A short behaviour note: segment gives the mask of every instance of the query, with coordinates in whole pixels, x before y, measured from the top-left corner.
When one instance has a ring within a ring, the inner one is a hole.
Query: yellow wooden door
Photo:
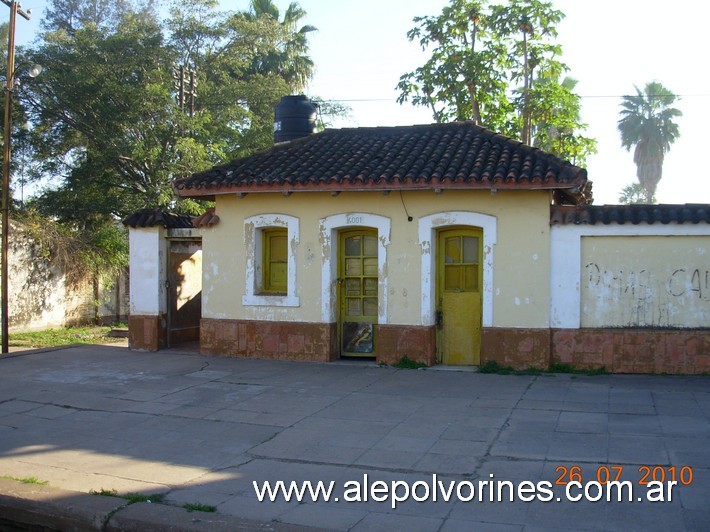
[[[378,310],[378,253],[377,232],[373,230],[359,229],[340,232],[338,293],[339,301],[339,324],[340,350],[342,356],[356,356],[371,357],[375,356],[374,326],[377,322]]]
[[[437,345],[441,362],[450,365],[480,365],[481,326],[482,304],[481,296],[482,276],[482,230],[474,228],[451,228],[439,231],[437,246]]]

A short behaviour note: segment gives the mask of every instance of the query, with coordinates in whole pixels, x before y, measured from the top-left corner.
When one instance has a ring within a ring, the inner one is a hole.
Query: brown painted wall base
[[[200,341],[200,351],[205,354],[288,360],[331,361],[337,358],[337,343],[336,324],[292,322],[279,322],[247,320],[210,319],[204,318],[201,320]]]
[[[518,369],[538,368],[545,369],[554,364],[565,364],[577,369],[604,369],[611,373],[644,373],[697,374],[710,373],[710,329],[552,329],[484,328],[482,333],[481,364],[491,361]],[[337,342],[337,324],[236,320],[202,319],[200,331],[200,352],[207,354],[288,360],[331,361],[340,357]],[[436,364],[436,330],[434,326],[376,325],[376,361],[394,365],[405,355],[412,360],[429,365]],[[166,346],[165,316],[129,316],[129,348],[139,350],[156,351]]]
[[[436,364],[436,330],[434,326],[379,325],[375,325],[376,348],[377,354],[376,361],[390,365],[398,362],[406,355],[411,360],[429,365]]]
[[[693,374],[710,373],[710,329],[674,329],[661,330],[642,328],[644,329],[557,329],[552,331],[551,356],[551,363],[567,364],[580,369],[594,369],[603,367],[610,373],[648,373]]]
[[[129,348],[135,350],[156,351],[165,347],[167,338],[166,323],[167,323],[166,316],[154,316],[132,315],[128,317],[129,339]]]
[[[495,362],[502,366],[509,366],[517,370],[532,368],[545,369],[549,367],[550,355],[550,329],[500,328],[484,328],[482,332],[481,355],[481,364],[491,361]]]

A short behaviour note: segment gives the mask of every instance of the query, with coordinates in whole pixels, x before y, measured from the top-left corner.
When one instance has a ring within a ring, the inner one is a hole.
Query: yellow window
[[[263,232],[263,291],[267,293],[283,294],[287,294],[288,254],[288,236],[287,229],[265,229]]]

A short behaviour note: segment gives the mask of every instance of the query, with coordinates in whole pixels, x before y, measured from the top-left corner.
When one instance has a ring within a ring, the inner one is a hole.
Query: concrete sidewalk
[[[299,363],[208,357],[176,352],[140,353],[118,347],[84,346],[47,351],[18,353],[0,359],[0,478],[0,529],[13,519],[40,520],[47,529],[142,530],[292,530],[302,526],[335,530],[710,530],[710,377],[539,375],[535,376],[487,375],[467,372],[381,368],[369,363]],[[634,502],[568,502],[556,481],[601,479],[608,472],[632,483]],[[333,481],[335,501],[258,502],[252,482]],[[490,502],[488,498],[463,501],[481,481],[507,481],[552,482],[554,500],[524,502],[516,491],[515,501]],[[376,502],[371,489],[378,480],[391,489],[398,480],[398,494],[414,486],[418,498],[439,486],[456,486],[448,503],[440,490],[436,502]],[[672,502],[638,502],[648,491],[638,482],[656,466],[655,477],[680,481],[672,490]],[[160,505],[89,494],[100,491],[164,495]],[[369,487],[368,501],[345,502],[352,480]],[[180,506],[197,503],[216,507],[217,513],[188,512]],[[47,486],[16,482],[31,477],[48,482]],[[68,514],[81,521],[81,526],[60,521]]]

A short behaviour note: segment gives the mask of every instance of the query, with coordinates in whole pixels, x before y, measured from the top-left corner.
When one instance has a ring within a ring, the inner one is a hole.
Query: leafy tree
[[[64,176],[65,182],[55,191],[48,194],[47,200],[52,204],[54,196],[64,197],[62,202],[56,202],[60,219],[86,220],[103,215],[121,216],[145,203],[161,206],[171,202],[170,177],[179,169],[176,107],[171,92],[172,78],[168,66],[174,63],[173,54],[164,46],[161,28],[154,21],[138,16],[126,16],[110,35],[92,23],[74,31],[73,36],[62,30],[46,34],[44,42],[31,53],[33,62],[49,66],[32,85],[28,97],[33,109],[40,157],[46,161],[45,171],[51,175]]]
[[[627,205],[649,203],[646,197],[646,193],[642,186],[637,181],[624,187],[621,192],[618,200],[620,204],[629,204]],[[656,203],[656,199],[654,196],[650,203]]]
[[[578,133],[578,129],[583,129],[587,126],[581,122],[581,98],[573,92],[578,81],[566,76],[561,83],[555,78],[547,78],[544,71],[531,87],[528,106],[533,145],[547,152],[569,160],[575,164],[580,164],[585,160],[587,155],[596,152],[596,141]]]
[[[114,220],[142,207],[166,207],[194,213],[201,207],[191,199],[176,203],[171,185],[173,179],[234,157],[238,157],[269,146],[273,140],[273,110],[281,97],[289,92],[289,79],[285,71],[254,71],[254,64],[285,48],[291,37],[291,25],[269,16],[254,17],[252,13],[223,13],[215,0],[197,0],[189,5],[175,3],[164,25],[154,15],[146,16],[143,4],[126,4],[113,27],[92,20],[73,27],[71,32],[62,27],[46,32],[31,52],[31,60],[49,67],[27,95],[31,106],[38,153],[45,174],[55,176],[58,185],[35,202],[39,209],[85,227],[107,217]],[[176,102],[175,67],[188,67],[196,77],[195,113],[189,117]],[[303,15],[294,3],[286,14],[293,20]]]
[[[528,144],[537,146],[582,165],[587,155],[595,151],[595,142],[579,133],[587,127],[581,122],[579,97],[573,93],[575,83],[568,78],[559,79],[567,68],[559,59],[563,50],[555,40],[557,35],[556,26],[565,15],[553,9],[551,3],[534,0],[512,0],[505,4],[488,5],[487,0],[452,0],[437,17],[415,17],[416,26],[407,33],[410,40],[418,40],[423,49],[432,51],[430,59],[415,71],[402,75],[398,86],[400,103],[411,99],[413,104],[431,108],[435,121],[467,120],[510,136],[518,137]]]
[[[414,17],[416,26],[406,34],[411,42],[417,39],[423,50],[431,49],[431,57],[425,64],[414,71],[401,76],[398,86],[400,103],[411,99],[413,104],[430,108],[436,121],[441,122],[452,120],[471,120],[477,124],[499,129],[503,128],[509,109],[506,91],[507,82],[504,76],[509,64],[506,49],[500,41],[493,36],[484,1],[452,0],[451,5],[444,7],[440,16]]]
[[[658,82],[653,81],[646,84],[643,90],[635,86],[636,94],[622,97],[620,116],[617,126],[621,137],[622,146],[628,150],[634,147],[634,162],[637,167],[637,176],[640,184],[644,191],[646,203],[653,203],[655,191],[662,176],[662,168],[665,154],[669,151],[671,146],[680,135],[679,128],[674,119],[683,115],[681,111],[672,106],[678,97]]]
[[[533,117],[531,92],[533,88],[536,69],[548,72],[547,83],[555,83],[564,65],[556,59],[562,54],[561,46],[553,42],[557,35],[556,25],[564,18],[563,12],[552,9],[552,4],[538,0],[511,0],[507,5],[492,5],[491,10],[491,24],[498,36],[509,51],[509,79],[514,82],[522,82],[523,86],[518,91],[516,106],[519,110],[522,143],[532,144]]]
[[[48,31],[63,31],[72,36],[76,31],[89,25],[93,25],[104,30],[111,30],[115,25],[120,23],[125,13],[130,10],[139,10],[142,16],[153,16],[152,0],[148,0],[138,7],[129,0],[50,0],[44,14],[41,24],[42,28]]]

